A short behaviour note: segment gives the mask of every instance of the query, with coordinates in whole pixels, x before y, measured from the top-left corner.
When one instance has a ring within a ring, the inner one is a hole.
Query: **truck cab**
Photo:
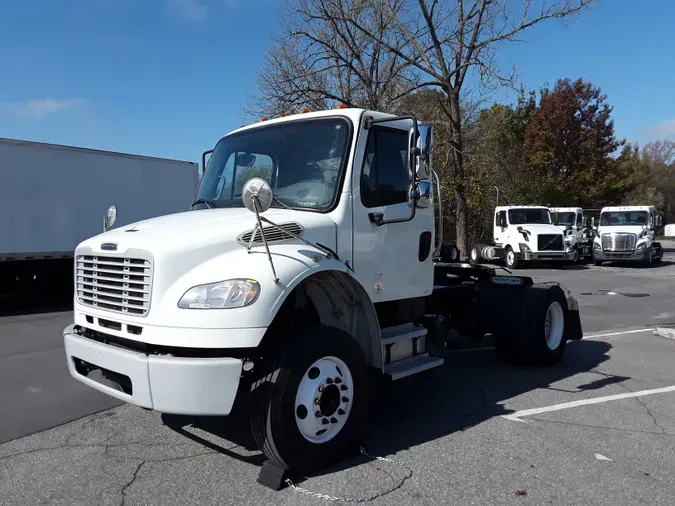
[[[574,260],[573,250],[562,231],[553,222],[549,208],[544,206],[527,205],[525,206],[499,206],[495,208],[493,237],[496,246],[503,248],[506,266],[510,268],[517,268],[525,261],[552,261],[556,262]]]
[[[553,223],[562,230],[565,236],[565,240],[573,249],[573,255],[572,262],[575,263],[581,259],[590,256],[592,251],[588,233],[587,218],[582,207],[552,207],[550,210]]]
[[[104,232],[77,245],[73,323],[63,333],[69,372],[77,381],[136,406],[167,414],[228,416],[237,401],[247,408],[253,438],[270,463],[283,471],[304,474],[334,463],[359,441],[367,415],[372,376],[394,381],[443,365],[448,329],[479,339],[489,334],[500,356],[546,367],[560,361],[568,341],[583,338],[578,305],[568,290],[556,283],[537,284],[529,277],[499,275],[493,268],[473,266],[444,257],[442,217],[439,176],[431,169],[432,128],[408,116],[401,117],[362,109],[341,108],[286,116],[240,128],[224,136],[215,146],[190,210],[114,228],[114,212],[107,216]],[[555,240],[535,234],[561,234],[543,208],[548,225],[524,225],[549,252]]]
[[[660,262],[662,257],[662,248],[660,243],[655,240],[656,230],[662,223],[662,217],[658,215],[655,206],[613,206],[602,208],[593,241],[593,260],[596,265],[601,265],[606,261],[634,262],[647,266]]]

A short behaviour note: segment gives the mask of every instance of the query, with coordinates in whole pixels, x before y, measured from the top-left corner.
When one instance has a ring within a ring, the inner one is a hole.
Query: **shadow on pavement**
[[[379,386],[372,397],[371,420],[363,444],[370,455],[388,455],[471,428],[494,417],[511,413],[501,403],[521,394],[538,389],[555,389],[551,385],[582,372],[589,372],[608,359],[610,343],[598,341],[569,342],[563,361],[550,368],[505,365],[491,349],[464,353],[449,353],[443,366],[421,374]],[[252,451],[258,452],[249,431],[244,405],[240,404],[230,417],[179,417],[163,415],[163,423],[189,438],[233,458],[250,464],[261,465],[265,459],[260,452],[246,458],[225,448],[233,443]],[[588,391],[630,378],[603,375],[596,382],[577,384],[576,389],[564,391],[582,395]],[[319,476],[359,465],[374,458],[356,455],[311,476]],[[188,425],[208,432],[225,440],[224,445],[215,444],[191,433],[184,429]]]

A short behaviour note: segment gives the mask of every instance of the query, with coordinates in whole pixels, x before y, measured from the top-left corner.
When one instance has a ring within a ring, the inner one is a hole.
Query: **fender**
[[[294,256],[299,254],[311,259],[311,262],[297,262],[293,278],[283,284],[283,289],[271,306],[269,313],[275,319],[282,307],[289,297],[303,297],[312,303],[319,317],[320,323],[340,328],[352,335],[359,344],[370,366],[380,368],[382,364],[379,321],[373,304],[365,289],[347,266],[334,258],[327,258],[325,252],[308,247],[298,250],[296,245]],[[268,330],[261,344],[270,342],[274,338],[273,331]],[[287,268],[282,276],[287,279],[291,274]],[[280,278],[279,285],[284,282]]]

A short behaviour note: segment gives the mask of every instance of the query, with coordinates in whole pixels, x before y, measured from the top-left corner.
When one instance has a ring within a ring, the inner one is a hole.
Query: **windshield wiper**
[[[198,199],[191,204],[191,207],[194,207],[195,205],[204,204],[208,206],[210,208],[216,208],[216,205],[210,200],[202,199]]]

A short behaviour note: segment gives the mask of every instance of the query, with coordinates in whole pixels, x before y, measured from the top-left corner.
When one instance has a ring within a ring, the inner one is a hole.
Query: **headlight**
[[[643,243],[638,243],[636,247],[636,250],[644,249],[646,246],[646,242],[641,242]]]
[[[522,253],[530,251],[530,249],[528,245],[524,243],[519,243],[519,248]]]
[[[260,291],[260,286],[257,281],[249,279],[232,279],[208,284],[200,285],[190,288],[181,298],[178,304],[178,308],[189,309],[217,309],[238,308],[247,306],[255,302],[259,295]]]
[[[600,241],[595,240],[593,244],[593,249],[601,249],[601,245]]]

